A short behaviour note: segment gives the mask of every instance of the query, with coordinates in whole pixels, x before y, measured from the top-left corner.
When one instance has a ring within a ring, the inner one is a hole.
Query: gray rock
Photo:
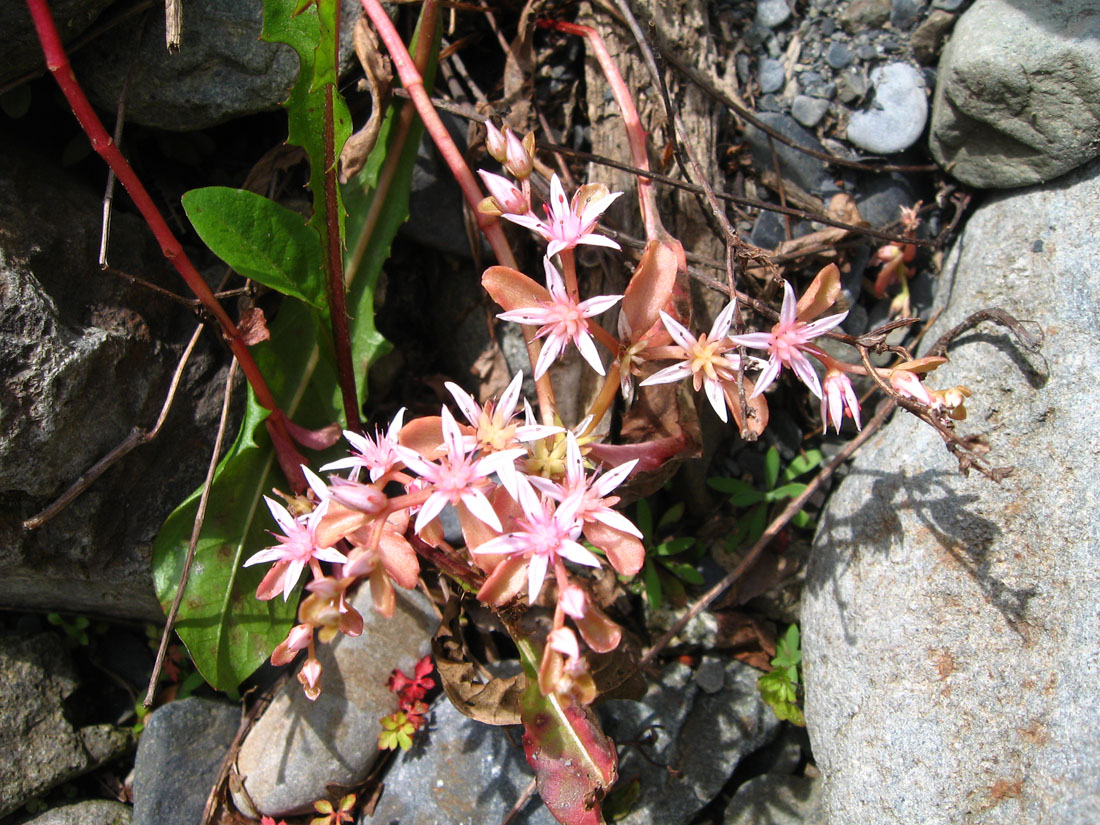
[[[132,820],[132,808],[128,805],[111,800],[97,799],[67,804],[50,810],[24,823],[24,825],[130,825]]]
[[[834,70],[840,70],[848,67],[854,62],[855,56],[849,48],[842,43],[834,42],[830,46],[826,53],[825,58],[827,64]]]
[[[960,10],[969,0],[933,0],[932,5],[934,9],[941,9],[950,12],[954,12]]]
[[[0,139],[0,287],[0,543],[0,602],[8,607],[76,611],[150,620],[164,617],[153,592],[149,566],[152,541],[167,515],[201,482],[217,420],[224,374],[218,375],[216,343],[201,341],[183,380],[165,430],[157,441],[128,455],[54,519],[35,531],[23,530],[22,521],[41,510],[136,427],[149,428],[155,422],[177,360],[194,327],[193,316],[145,288],[100,271],[97,264],[102,194],[24,148]],[[134,215],[115,210],[109,262],[168,289],[180,291],[179,277],[169,272],[150,233]]]
[[[400,754],[386,775],[384,792],[372,816],[362,816],[359,825],[387,825],[398,822],[402,825],[477,825],[501,822],[530,784],[534,775],[526,761],[521,742],[523,728],[519,726],[504,728],[485,725],[463,715],[443,696],[433,706],[426,731],[418,736],[412,749]],[[554,825],[555,820],[536,795],[512,821],[517,825]]]
[[[856,203],[862,217],[873,227],[880,228],[897,221],[900,217],[900,207],[912,207],[915,200],[913,192],[907,179],[899,173],[892,173],[887,175],[875,175],[867,176],[858,182],[855,197]]]
[[[918,70],[905,63],[892,63],[875,69],[870,75],[875,94],[871,109],[854,113],[850,119],[847,131],[847,139],[860,148],[879,154],[891,154],[909,148],[919,139],[927,121],[928,107],[924,78]]]
[[[952,38],[941,56],[938,82],[934,98],[930,145],[933,156],[959,180],[976,187],[1009,188],[1052,179],[1095,157],[1100,150],[1100,8],[1091,0],[1066,0],[1057,4],[1041,0],[979,0],[957,21]]]
[[[773,28],[784,23],[790,18],[791,10],[786,0],[757,0],[756,8],[755,21],[758,25],[769,28]]]
[[[618,821],[630,825],[679,825],[687,822],[720,791],[742,759],[769,741],[780,726],[773,712],[761,700],[756,684],[759,672],[739,662],[714,659],[724,663],[725,678],[722,690],[707,694],[696,682],[691,668],[679,663],[666,667],[658,681],[651,683],[642,703],[617,700],[607,702],[598,708],[606,732],[620,745],[637,741],[650,733],[656,735],[656,743],[643,746],[652,762],[640,756],[635,747],[621,750],[620,776],[640,778],[640,796],[629,815]],[[673,776],[667,768],[674,768],[681,773]],[[704,657],[704,664],[714,657]]]
[[[838,99],[845,104],[853,104],[863,98],[869,90],[869,83],[865,75],[857,70],[850,70],[838,75],[837,79]]]
[[[723,825],[825,825],[821,802],[821,783],[819,778],[766,774],[749,780],[737,790],[726,811]]]
[[[181,50],[170,55],[165,48],[163,18],[154,18],[145,24],[137,18],[116,28],[109,37],[99,38],[73,58],[74,68],[92,102],[114,112],[127,72],[140,82],[131,82],[126,107],[127,121],[181,132],[206,128],[240,116],[272,110],[287,97],[298,73],[296,53],[286,45],[261,41],[262,5],[234,0],[190,0],[184,6]],[[344,0],[341,24],[341,55],[349,55],[352,27],[362,5],[352,0]]]
[[[908,31],[916,24],[924,10],[927,0],[891,0],[891,7],[890,22],[896,28],[903,31]]]
[[[221,764],[237,732],[241,719],[240,708],[227,703],[193,697],[161,706],[147,718],[136,757],[133,788],[133,825],[192,825],[201,820],[207,798],[217,778]]]
[[[78,730],[67,718],[64,703],[78,687],[73,665],[59,637],[51,632],[26,637],[0,636],[0,752],[6,756],[0,762],[0,818],[15,810],[32,798],[119,755],[119,740],[125,745],[126,735],[111,736],[97,726]]]
[[[827,177],[825,166],[823,162],[784,143],[773,140],[775,152],[779,160],[781,173],[807,192],[816,192]],[[787,114],[765,112],[758,115],[759,120],[799,145],[819,151],[824,150],[819,140]],[[772,157],[767,133],[750,125],[745,131],[745,137],[751,147],[757,168],[772,168]]]
[[[781,243],[787,240],[786,229],[786,217],[776,212],[763,211],[754,223],[751,235],[751,241],[755,245],[765,249],[774,249]],[[791,237],[794,238],[806,234],[810,231],[807,222],[791,219]]]
[[[976,211],[944,266],[936,303],[947,308],[924,340],[931,342],[978,308],[1001,307],[1046,334],[1041,356],[1021,349],[998,327],[984,325],[956,340],[951,362],[931,376],[935,387],[966,384],[973,393],[963,431],[987,436],[993,462],[1015,464],[1016,472],[998,486],[978,476],[962,477],[936,433],[910,416],[899,416],[866,444],[821,517],[803,599],[806,712],[814,756],[826,779],[825,803],[831,822],[928,823],[1055,822],[1076,825],[1100,822],[1100,710],[1093,698],[1100,673],[1100,564],[1099,448],[1100,404],[1095,383],[1085,379],[1100,341],[1095,307],[1100,303],[1100,283],[1093,265],[1100,235],[1100,162],[1094,161],[1051,189],[1036,188],[993,199]]]
[[[798,95],[791,104],[791,116],[802,125],[808,128],[816,126],[828,110],[830,101],[817,97],[811,97],[807,95]]]
[[[761,57],[758,62],[757,73],[761,91],[764,94],[774,93],[782,89],[785,83],[785,71],[781,61],[765,57]]]
[[[891,9],[890,0],[851,0],[844,7],[840,14],[840,22],[843,28],[851,35],[864,30],[881,27],[889,20]]]
[[[437,619],[426,597],[419,592],[398,589],[395,615],[388,621],[374,612],[368,587],[360,587],[351,602],[364,617],[364,632],[357,638],[341,636],[331,644],[316,647],[323,670],[322,696],[310,702],[295,679],[290,681],[250,731],[240,749],[237,764],[245,789],[259,813],[278,817],[311,811],[313,801],[327,796],[327,783],[351,787],[364,779],[378,754],[377,738],[381,730],[380,719],[398,710],[396,696],[386,688],[386,681],[394,667],[410,674],[418,659],[427,654]],[[242,812],[250,810],[244,795],[234,792],[233,801]]]
[[[4,60],[0,72],[0,85],[34,71],[46,72],[44,57],[29,12],[25,3],[0,3],[0,32],[4,33]],[[66,45],[83,33],[114,0],[56,0],[50,3],[50,9],[62,40]]]

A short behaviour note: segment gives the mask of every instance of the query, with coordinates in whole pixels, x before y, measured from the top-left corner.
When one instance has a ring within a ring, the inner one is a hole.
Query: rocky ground
[[[614,810],[629,824],[1100,822],[1100,719],[1094,699],[1100,672],[1096,412],[1085,370],[1100,336],[1100,284],[1088,265],[1100,234],[1094,206],[1100,196],[1100,14],[1089,0],[683,0],[631,5],[654,24],[675,98],[717,189],[818,215],[847,202],[845,222],[896,232],[901,208],[921,204],[921,248],[909,284],[913,312],[932,324],[916,343],[923,350],[975,311],[996,306],[1023,321],[1022,335],[988,323],[958,336],[941,385],[964,384],[973,392],[965,429],[994,464],[1015,467],[1001,484],[962,474],[933,430],[899,413],[869,441],[827,499],[815,498],[816,534],[793,532],[743,586],[687,627],[651,675],[643,701],[608,700],[598,712],[621,749],[622,786],[639,794]],[[196,321],[191,310],[97,264],[104,171],[42,73],[23,5],[0,8],[8,60],[0,72],[0,295],[0,753],[0,823],[198,824],[216,784],[212,822],[239,822],[255,810],[306,823],[313,801],[344,788],[382,788],[365,823],[551,822],[536,800],[515,731],[476,724],[439,697],[417,745],[375,770],[378,718],[394,710],[385,676],[426,654],[438,612],[421,592],[402,600],[396,618],[325,650],[326,691],[314,705],[267,667],[251,683],[271,701],[264,713],[201,687],[177,648],[154,713],[135,713],[148,680],[161,612],[149,576],[150,544],[166,514],[201,481],[218,414],[226,360],[213,336],[201,336],[162,437],[125,458],[51,521],[31,532],[21,526],[135,427],[150,427]],[[99,107],[112,112],[129,72],[124,148],[183,233],[179,194],[201,184],[239,185],[262,155],[285,138],[285,118],[272,110],[292,81],[294,58],[258,40],[259,8],[226,0],[186,0],[183,53],[166,56],[159,10],[127,16],[130,2],[51,3],[74,50],[74,69]],[[437,405],[442,378],[489,384],[495,363],[515,362],[516,341],[488,336],[458,194],[426,145],[414,179],[413,214],[389,267],[378,323],[396,351],[374,374],[371,413],[383,422],[400,406]],[[761,483],[766,448],[776,447],[785,464],[808,445],[833,456],[855,432],[820,440],[817,410],[780,387],[765,441],[747,446],[709,422],[717,447],[660,502],[695,499],[682,523],[706,548],[696,572],[712,583],[739,559],[725,540],[741,515],[701,483],[714,473]],[[627,151],[604,85],[578,42],[543,34],[534,39],[533,84],[509,103],[550,141],[623,161]],[[885,322],[894,293],[874,290],[881,239],[735,203],[728,212],[737,229],[794,277],[833,261],[841,266],[850,335]],[[443,71],[440,91],[458,105],[500,100],[503,57],[483,16],[463,9],[448,40],[461,46]],[[797,620],[803,631],[806,730],[778,721],[755,687],[776,631]],[[602,8],[547,5],[539,10],[599,26],[637,95],[656,158],[667,144],[664,110],[624,32]],[[178,289],[139,220],[117,201],[109,261],[115,271]],[[702,273],[725,253],[694,197],[661,190],[669,221]],[[683,608],[649,609],[637,593],[628,600],[630,626],[651,639]],[[626,199],[608,218],[625,247],[638,234]],[[589,176],[628,190],[631,177],[592,165]],[[513,36],[520,8],[502,3],[498,23]],[[287,201],[299,200],[300,172],[289,172]],[[350,56],[345,91],[355,100]]]

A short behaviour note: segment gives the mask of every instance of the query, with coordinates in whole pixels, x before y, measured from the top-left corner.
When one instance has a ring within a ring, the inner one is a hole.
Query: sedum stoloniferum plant
[[[522,375],[516,375],[499,399],[482,404],[452,383],[447,384],[462,422],[445,405],[438,416],[406,421],[404,410],[372,437],[346,432],[350,455],[322,467],[326,480],[304,468],[310,491],[283,504],[265,499],[279,527],[275,544],[254,554],[245,564],[274,563],[256,593],[257,599],[287,598],[303,571],[309,577],[297,624],[271,656],[274,665],[289,662],[299,650],[309,651],[299,679],[311,699],[320,693],[323,676],[315,642],[360,633],[364,622],[348,602],[348,590],[366,578],[378,613],[391,616],[395,605],[395,587],[414,588],[421,568],[416,546],[428,546],[450,562],[443,571],[466,571],[480,601],[494,608],[545,599],[554,607],[539,670],[540,691],[587,705],[597,693],[581,646],[604,653],[618,646],[622,631],[592,600],[586,572],[608,564],[620,575],[633,576],[645,563],[641,531],[617,509],[617,491],[646,455],[604,466],[593,459],[591,431],[609,405],[598,400],[591,414],[571,431],[556,423],[539,423],[528,401],[519,404]],[[723,422],[738,408],[737,373],[756,372],[746,384],[752,399],[761,396],[787,368],[820,400],[823,425],[840,429],[845,413],[860,427],[860,408],[849,376],[867,373],[865,366],[835,360],[813,342],[842,323],[847,313],[826,314],[838,292],[839,272],[832,264],[821,271],[800,302],[791,283],[784,281],[782,308],[771,330],[730,335],[735,303],[722,309],[708,332],[696,334],[674,316],[671,297],[636,287],[658,311],[651,327],[632,337],[624,322],[631,298],[618,295],[579,298],[573,250],[582,243],[618,250],[619,244],[596,231],[599,218],[619,195],[598,184],[581,187],[569,200],[555,174],[541,219],[531,205],[532,142],[488,125],[488,148],[515,180],[481,170],[480,176],[490,193],[479,210],[526,228],[547,244],[543,265],[545,287],[518,271],[495,266],[486,272],[485,285],[504,310],[498,318],[524,325],[542,345],[532,369],[536,380],[544,380],[551,365],[573,347],[597,375],[606,376],[612,390],[628,392],[632,376],[642,374],[641,388],[689,380]],[[965,388],[931,391],[919,377],[945,359],[923,359],[880,371],[878,376],[900,394],[958,418],[964,415]],[[448,506],[456,508],[466,543],[465,550],[447,545],[437,516]],[[622,304],[619,340],[591,321]],[[740,347],[764,352],[768,360],[737,354]],[[397,496],[383,492],[394,483],[404,491]],[[654,277],[641,267],[634,281]]]

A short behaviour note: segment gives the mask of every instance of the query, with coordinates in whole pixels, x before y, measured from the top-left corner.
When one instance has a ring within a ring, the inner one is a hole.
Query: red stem
[[[424,87],[423,81],[404,44],[379,0],[361,0],[364,9],[388,51],[398,74],[426,129],[459,185],[484,235],[488,241],[500,265],[517,270],[517,264],[500,225],[496,219],[480,212],[477,208],[484,196],[473,173],[436,112]],[[536,383],[539,407],[544,423],[553,423],[556,409],[552,387],[548,376],[544,375]],[[524,327],[528,353],[532,365],[536,364],[542,343],[534,337],[538,329]]]
[[[636,168],[646,172],[650,171],[646,142],[646,134],[629,90],[599,33],[591,27],[560,21],[543,19],[538,21],[539,26],[586,38],[608,82],[613,95],[622,113],[633,163]],[[637,175],[639,204],[648,240],[666,241],[670,238],[659,217],[653,179],[642,175]]]
[[[162,253],[176,269],[198,299],[220,324],[226,342],[239,363],[260,404],[272,413],[265,422],[276,446],[276,452],[285,475],[297,493],[306,488],[305,480],[299,466],[304,461],[291,442],[284,417],[234,323],[216,299],[213,292],[192,264],[134,171],[106,131],[76,79],[60,39],[46,0],[26,0],[49,70],[61,89],[94,150],[101,156],[123,185],[152,231],[161,248]]]

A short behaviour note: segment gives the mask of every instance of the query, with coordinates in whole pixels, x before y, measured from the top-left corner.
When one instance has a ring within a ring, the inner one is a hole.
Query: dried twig
[[[165,0],[165,33],[166,47],[169,53],[178,53],[181,45],[182,21],[182,0]]]
[[[811,496],[829,479],[838,467],[850,458],[887,419],[895,407],[891,400],[884,400],[859,434],[848,443],[840,453],[821,470],[799,495],[790,500],[786,507],[769,525],[735,569],[728,574],[695,602],[643,656],[636,665],[640,670],[655,658],[682,630],[689,623],[751,569],[771,541],[803,507]]]
[[[109,468],[136,447],[149,442],[157,437],[172,405],[185,367],[204,327],[200,324],[194,332],[178,362],[158,418],[152,429],[148,431],[136,428],[119,444],[81,476],[59,497],[39,513],[24,521],[22,526],[26,530],[36,529],[60,513]]]
[[[237,363],[235,359],[230,364],[225,385],[220,420],[196,514],[187,553],[174,599],[168,614],[145,698],[142,704],[147,708],[151,707],[154,700],[156,689],[174,622],[185,591],[205,517],[206,509],[227,426],[232,386],[236,373]]]

